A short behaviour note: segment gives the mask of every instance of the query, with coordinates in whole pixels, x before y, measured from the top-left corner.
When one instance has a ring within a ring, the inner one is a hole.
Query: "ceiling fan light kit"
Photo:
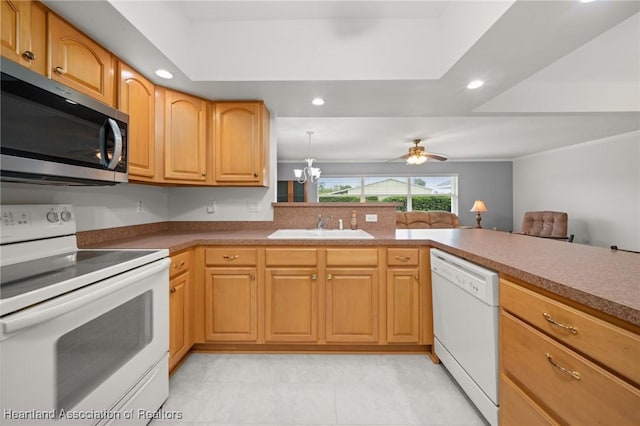
[[[412,142],[416,145],[409,148],[409,153],[406,155],[399,158],[405,158],[408,165],[419,165],[425,163],[427,160],[432,159],[439,161],[447,161],[447,156],[440,154],[431,153],[425,151],[424,147],[420,146],[421,139],[416,139]]]

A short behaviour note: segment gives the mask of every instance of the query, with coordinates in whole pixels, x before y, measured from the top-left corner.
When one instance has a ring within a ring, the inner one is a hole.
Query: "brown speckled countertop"
[[[530,283],[572,300],[633,324],[640,326],[640,254],[612,251],[608,249],[482,229],[434,229],[430,230],[402,230],[386,232],[369,232],[376,237],[372,240],[267,240],[270,230],[249,230],[202,232],[175,232],[167,231],[103,243],[98,247],[131,248],[168,248],[171,253],[197,245],[341,245],[362,246],[379,244],[392,245],[429,245]]]

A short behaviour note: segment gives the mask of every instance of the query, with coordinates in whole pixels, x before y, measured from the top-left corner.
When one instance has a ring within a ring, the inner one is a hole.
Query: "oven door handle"
[[[0,340],[8,335],[50,320],[82,307],[134,284],[147,277],[161,271],[168,270],[171,261],[167,258],[142,267],[132,275],[122,279],[116,279],[115,282],[99,289],[92,290],[91,286],[77,291],[76,294],[71,293],[68,299],[57,303],[54,301],[44,304],[49,306],[35,307],[24,312],[13,315],[9,318],[1,320],[3,335]]]

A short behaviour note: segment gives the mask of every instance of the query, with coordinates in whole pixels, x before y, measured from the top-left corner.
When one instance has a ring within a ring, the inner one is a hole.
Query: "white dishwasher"
[[[431,260],[434,320],[434,348],[437,356],[490,424],[495,426],[498,422],[498,274],[492,271],[460,258],[436,249],[431,249]]]

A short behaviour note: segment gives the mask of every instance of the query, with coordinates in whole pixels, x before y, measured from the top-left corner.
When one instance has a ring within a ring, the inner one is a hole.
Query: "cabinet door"
[[[258,102],[248,103],[215,103],[216,112],[215,165],[215,179],[220,184],[236,184],[257,185],[263,183],[263,171],[265,162],[263,146],[262,115],[263,104]]]
[[[128,154],[129,174],[130,180],[136,180],[136,177],[153,178],[155,173],[155,91],[152,83],[127,65],[120,62],[119,67],[119,75],[118,108],[129,115],[128,138],[129,150]]]
[[[49,13],[50,54],[51,59],[50,68],[50,77],[55,80],[109,105],[114,106],[114,61],[110,52],[106,50],[69,24],[53,14]]]
[[[390,342],[401,343],[418,343],[420,336],[419,330],[420,318],[420,299],[419,271],[416,267],[415,269],[389,269],[387,272],[387,280],[386,284],[387,290],[387,340]]]
[[[256,268],[207,268],[205,286],[205,339],[209,341],[236,341],[255,342],[257,338],[257,291]]]
[[[379,338],[378,328],[379,304],[378,272],[377,268],[328,268],[326,279],[326,342],[350,342],[354,343],[365,342],[378,342]]]
[[[205,182],[207,178],[206,161],[206,102],[201,99],[178,92],[166,90],[165,97],[164,168],[164,175],[166,179],[190,182]]]
[[[265,326],[266,342],[318,342],[318,294],[317,271],[313,268],[270,268],[266,270],[265,292]]]
[[[30,61],[26,52],[30,50],[30,36],[29,32],[30,24],[30,2],[24,1],[19,1],[1,0],[1,22],[2,26],[1,31],[1,48],[2,56],[10,59],[26,67],[30,66]]]
[[[189,273],[184,273],[170,281],[170,329],[169,350],[170,354],[169,368],[172,369],[184,356],[190,350],[190,322],[188,316],[190,310],[189,295]]]

